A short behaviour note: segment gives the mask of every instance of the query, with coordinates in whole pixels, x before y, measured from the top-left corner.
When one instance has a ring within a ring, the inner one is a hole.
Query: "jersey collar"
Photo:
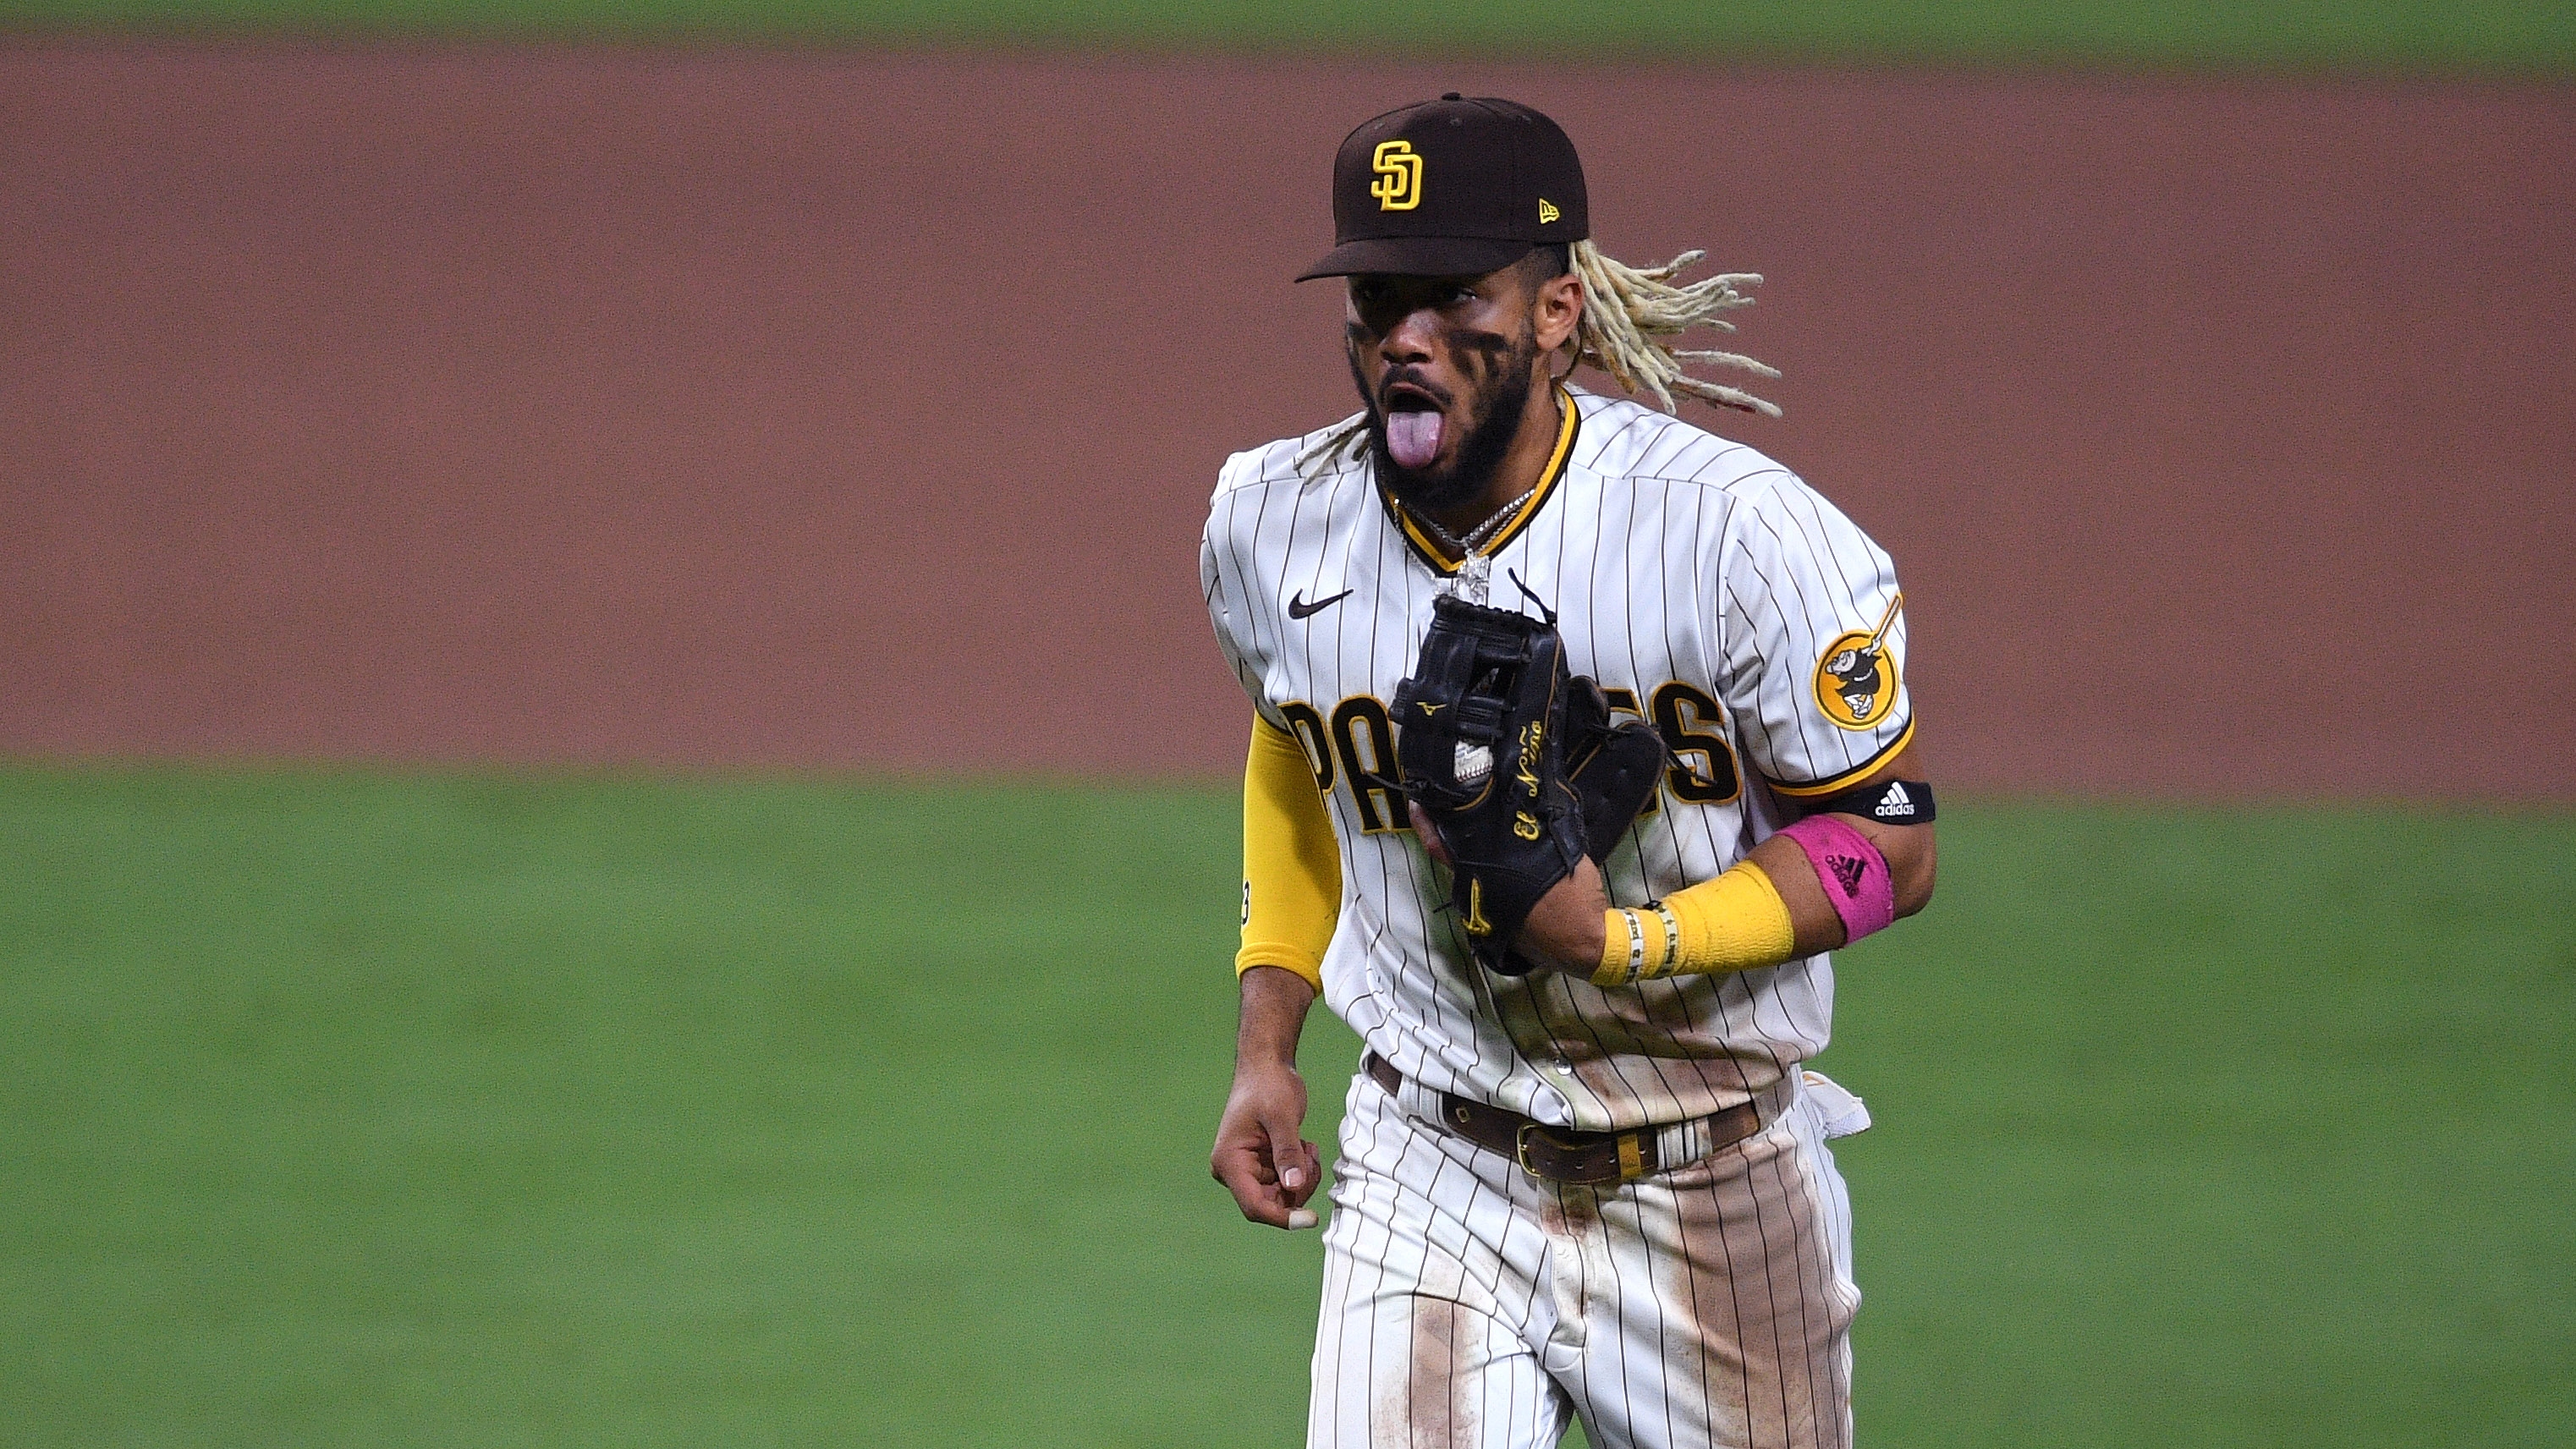
[[[1579,412],[1574,395],[1560,384],[1555,385],[1562,411],[1559,438],[1537,486],[1517,514],[1479,550],[1487,557],[1495,556],[1522,533],[1554,495],[1570,459],[1579,428]],[[1377,486],[1383,507],[1404,536],[1412,553],[1438,576],[1454,576],[1463,561],[1446,561],[1437,547],[1380,481]]]

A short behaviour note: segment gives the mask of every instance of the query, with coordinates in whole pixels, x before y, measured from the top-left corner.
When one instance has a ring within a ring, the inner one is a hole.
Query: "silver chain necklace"
[[[1449,590],[1478,605],[1486,605],[1489,601],[1491,556],[1480,550],[1485,543],[1535,495],[1539,487],[1534,486],[1495,512],[1463,538],[1453,534],[1426,514],[1407,505],[1407,511],[1445,547],[1459,555],[1461,560],[1456,577]]]

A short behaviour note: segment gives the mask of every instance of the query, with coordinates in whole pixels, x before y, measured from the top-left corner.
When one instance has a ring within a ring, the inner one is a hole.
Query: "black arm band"
[[[1835,812],[1896,825],[1930,824],[1936,817],[1932,787],[1925,781],[1891,780],[1861,787],[1807,802],[1808,813]]]

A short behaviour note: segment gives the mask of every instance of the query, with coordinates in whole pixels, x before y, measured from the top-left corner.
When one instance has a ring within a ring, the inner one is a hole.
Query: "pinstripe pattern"
[[[1817,1115],[1800,1096],[1762,1134],[1681,1170],[1613,1189],[1552,1185],[1404,1110],[1364,1076],[1353,1081],[1344,1117],[1310,1396],[1308,1449],[1537,1449],[1555,1445],[1572,1413],[1602,1449],[1740,1445],[1744,1449],[1846,1449],[1850,1442],[1848,1328],[1857,1309],[1842,1184]]]
[[[1550,1446],[1575,1412],[1599,1445],[1847,1446],[1848,1326],[1859,1299],[1850,1281],[1847,1199],[1812,1112],[1784,1111],[1829,1035],[1833,977],[1826,955],[1760,971],[1603,989],[1552,972],[1508,980],[1474,966],[1432,866],[1370,774],[1394,771],[1370,726],[1412,665],[1443,577],[1405,538],[1362,460],[1297,473],[1314,434],[1234,456],[1219,478],[1202,553],[1202,583],[1221,647],[1257,711],[1307,745],[1342,854],[1343,900],[1322,971],[1327,1004],[1408,1079],[1402,1107],[1364,1077],[1354,1082],[1336,1183],[1310,1414],[1310,1446]],[[1892,562],[1859,529],[1801,481],[1759,453],[1630,402],[1573,393],[1580,429],[1541,505],[1494,549],[1495,605],[1519,603],[1514,574],[1556,611],[1571,667],[1695,738],[1708,739],[1705,774],[1743,780],[1736,792],[1673,778],[1607,864],[1612,898],[1636,904],[1719,874],[1783,821],[1767,782],[1794,789],[1866,770],[1907,737],[1912,708],[1901,687],[1865,729],[1838,725],[1815,695],[1818,664],[1836,638],[1880,625],[1901,681],[1905,633]],[[1546,1121],[1594,1129],[1673,1124],[1754,1100],[1770,1130],[1712,1157],[1613,1190],[1550,1186],[1433,1125],[1437,1094],[1450,1091]]]

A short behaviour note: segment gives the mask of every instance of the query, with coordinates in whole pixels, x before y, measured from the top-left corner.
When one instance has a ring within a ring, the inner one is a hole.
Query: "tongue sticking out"
[[[1406,469],[1417,470],[1428,467],[1437,455],[1443,434],[1444,415],[1435,411],[1404,411],[1389,414],[1386,421],[1388,447],[1394,461]]]

